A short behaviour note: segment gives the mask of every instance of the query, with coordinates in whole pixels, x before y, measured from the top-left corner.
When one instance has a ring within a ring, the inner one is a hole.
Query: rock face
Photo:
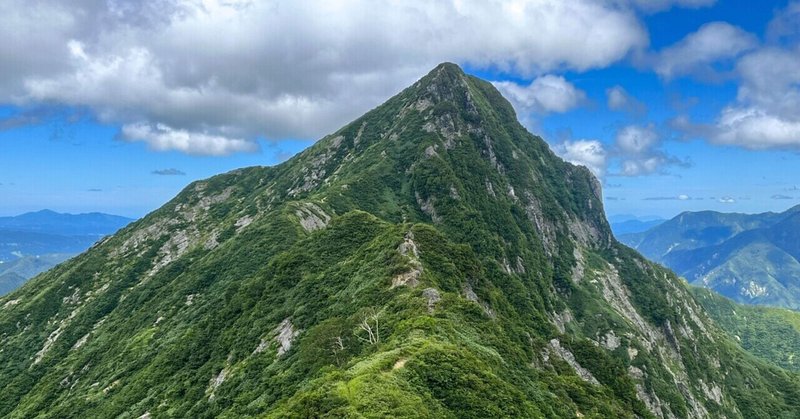
[[[751,359],[712,323],[676,276],[614,241],[604,217],[598,183],[587,169],[563,162],[518,123],[512,107],[489,83],[464,74],[457,66],[444,63],[400,94],[280,166],[242,169],[190,185],[167,205],[0,301],[0,416],[99,417],[577,417],[792,417],[799,413],[800,387],[796,376]]]

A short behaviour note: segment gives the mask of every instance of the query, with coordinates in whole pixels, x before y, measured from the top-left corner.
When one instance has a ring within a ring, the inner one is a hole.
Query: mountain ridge
[[[603,213],[600,185],[588,169],[559,160],[544,141],[524,130],[510,105],[491,84],[463,73],[455,64],[442,64],[410,87],[281,165],[241,169],[191,184],[166,205],[95,245],[86,253],[38,277],[0,301],[0,415],[100,416],[283,417],[707,417],[790,417],[800,410],[798,377],[753,359],[712,323],[677,277],[616,242]]]
[[[683,276],[692,284],[713,289],[723,295],[741,303],[770,305],[796,309],[800,308],[800,250],[797,243],[800,238],[800,206],[794,206],[781,213],[746,214],[707,212],[682,214],[677,217],[641,234],[620,236],[620,240],[641,251],[653,260],[664,264]]]

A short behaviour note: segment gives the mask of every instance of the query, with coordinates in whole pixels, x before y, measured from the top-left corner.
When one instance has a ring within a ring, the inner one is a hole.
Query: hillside
[[[746,353],[709,319],[677,276],[615,241],[603,213],[600,185],[586,168],[565,163],[518,123],[513,109],[491,84],[467,75],[453,64],[442,64],[403,92],[279,166],[245,168],[192,184],[166,205],[101,242],[87,252],[38,277],[0,301],[0,417],[387,417],[476,418],[499,417],[670,417],[793,418],[800,414],[800,379]]]
[[[662,263],[687,279],[691,284],[710,288],[723,295],[741,303],[777,306],[796,309],[800,308],[800,226],[800,207],[794,207],[782,213],[744,214],[727,214],[711,212],[685,213],[659,226],[638,235],[621,236],[620,240],[630,245],[655,261]]]
[[[800,312],[779,308],[753,306],[736,303],[708,289],[696,287],[690,288],[697,300],[715,322],[732,336],[745,349],[757,356],[783,368],[794,371],[800,371]]]

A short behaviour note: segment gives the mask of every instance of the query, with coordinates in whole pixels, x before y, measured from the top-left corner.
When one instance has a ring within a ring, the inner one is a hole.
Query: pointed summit
[[[443,91],[464,89],[467,76],[457,64],[446,62],[438,65],[418,82],[421,87],[434,89]]]
[[[510,105],[493,86],[446,62],[401,93],[279,166],[242,169],[191,184],[168,204],[0,301],[0,405],[0,416],[105,417],[219,416],[240,417],[569,417],[585,414],[602,417],[797,417],[800,388],[794,377],[756,362],[709,321],[676,276],[614,241],[603,214],[599,184],[587,169],[564,162],[518,122]]]

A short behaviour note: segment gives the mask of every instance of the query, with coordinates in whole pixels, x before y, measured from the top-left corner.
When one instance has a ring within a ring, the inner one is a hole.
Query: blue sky
[[[590,167],[603,182],[607,213],[671,217],[682,211],[707,209],[742,212],[781,211],[800,201],[800,1],[630,0],[517,0],[486,2],[453,1],[365,2],[254,2],[250,0],[130,1],[78,0],[67,7],[53,0],[32,8],[23,0],[8,0],[0,9],[0,76],[0,216],[47,208],[67,212],[103,211],[137,218],[161,206],[190,182],[240,167],[278,164],[383,101],[443,61],[458,62],[470,73],[494,82],[516,108],[522,122],[566,159]]]

